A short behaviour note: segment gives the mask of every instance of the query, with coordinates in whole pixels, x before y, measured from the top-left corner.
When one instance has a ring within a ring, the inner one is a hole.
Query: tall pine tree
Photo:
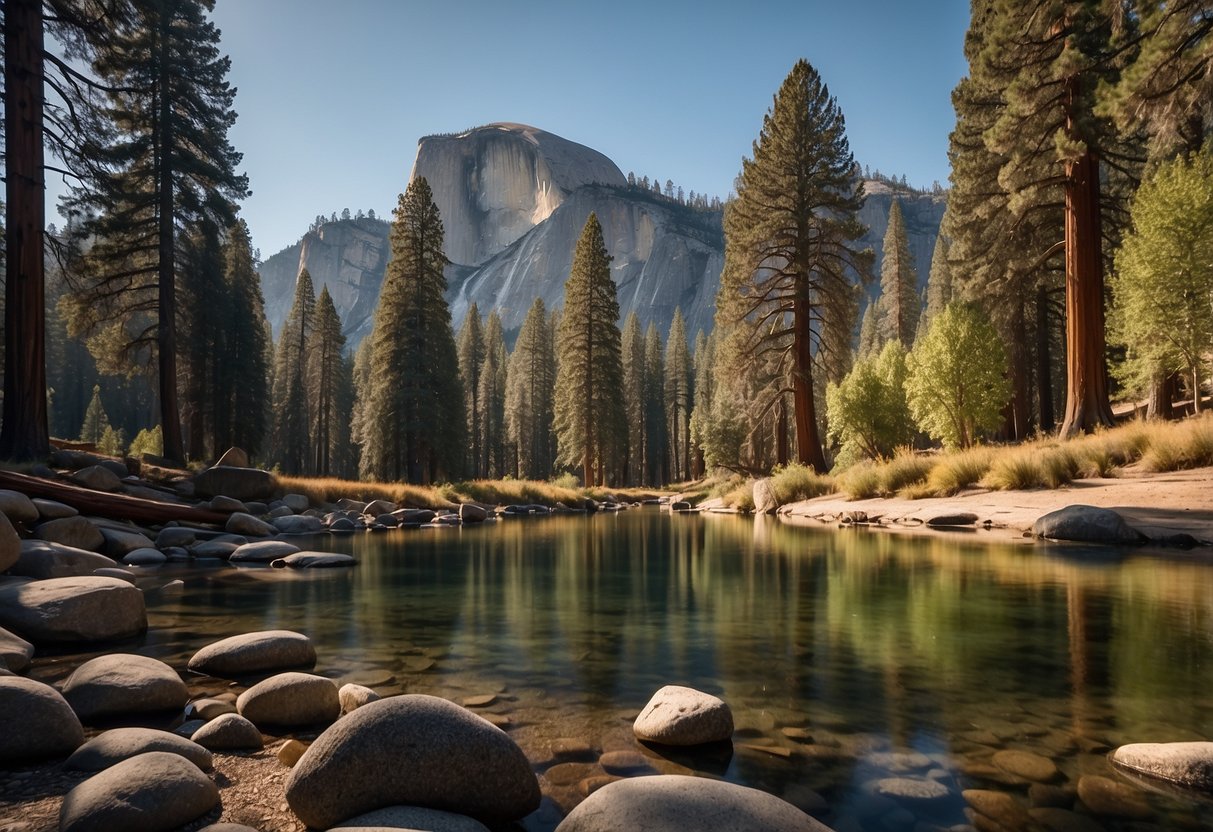
[[[297,278],[293,303],[281,331],[276,351],[273,396],[275,454],[285,473],[297,475],[310,472],[312,443],[310,435],[312,404],[309,400],[307,380],[307,364],[313,340],[316,299],[313,282],[308,269],[302,268]]]
[[[230,229],[225,246],[225,278],[228,318],[224,341],[224,365],[223,381],[218,392],[222,405],[216,413],[215,450],[219,452],[236,445],[255,457],[265,449],[270,420],[271,382],[271,343],[259,276],[256,270],[248,228],[242,219]]]
[[[492,478],[501,478],[505,473],[505,381],[507,356],[500,317],[494,309],[487,320],[484,336],[484,360],[476,396],[481,425],[480,447],[483,455],[482,470],[485,476]]]
[[[467,434],[469,441],[468,472],[473,477],[485,476],[484,457],[481,446],[481,414],[478,401],[481,374],[485,358],[485,345],[480,315],[477,305],[473,302],[469,307],[460,329],[457,348],[467,421]]]
[[[629,485],[639,485],[645,482],[647,426],[645,409],[646,401],[646,365],[645,342],[635,310],[627,315],[622,337],[623,393],[628,442],[626,479]]]
[[[313,473],[320,476],[329,476],[334,474],[349,442],[350,413],[346,409],[348,402],[344,392],[348,384],[346,376],[350,369],[342,358],[346,340],[341,330],[341,322],[326,284],[322,289],[314,310],[314,326],[308,351],[305,382],[312,415],[310,436],[313,455],[310,467]]]
[[[644,453],[646,474],[643,484],[660,486],[670,482],[667,464],[668,437],[666,411],[664,353],[660,335],[654,323],[650,322],[646,332],[645,343],[644,398],[645,437]]]
[[[667,340],[665,358],[665,396],[667,407],[671,482],[680,482],[690,478],[690,454],[689,425],[692,397],[692,379],[685,325],[680,308],[676,308]]]
[[[555,452],[552,429],[556,360],[545,306],[541,298],[536,297],[520,330],[513,353],[509,357],[506,390],[506,431],[509,446],[514,450],[516,476],[529,479],[543,479],[551,476]]]
[[[910,249],[900,200],[894,199],[889,213],[888,224],[883,243],[883,253],[880,270],[881,274],[880,296],[878,302],[878,347],[892,340],[898,340],[907,351],[912,346],[921,310],[921,301],[918,291],[916,270]]]

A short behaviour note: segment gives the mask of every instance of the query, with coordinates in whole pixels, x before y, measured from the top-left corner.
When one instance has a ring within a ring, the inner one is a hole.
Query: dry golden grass
[[[773,471],[771,484],[776,497],[781,504],[808,499],[833,492],[835,488],[832,478],[817,473],[810,467],[796,463],[792,463]]]
[[[284,492],[304,494],[314,503],[333,503],[340,499],[367,500],[384,499],[402,506],[433,509],[453,507],[454,503],[444,495],[440,488],[419,486],[402,483],[364,482],[332,478],[296,477],[279,475],[278,480]]]

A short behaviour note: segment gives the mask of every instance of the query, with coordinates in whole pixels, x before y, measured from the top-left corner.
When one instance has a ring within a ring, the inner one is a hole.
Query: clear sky
[[[214,18],[231,61],[239,118],[229,137],[242,154],[253,193],[241,209],[265,258],[298,239],[316,214],[371,208],[386,217],[406,184],[419,136],[500,121],[525,122],[602,151],[623,169],[724,198],[750,149],[774,93],[797,59],[804,57],[819,71],[843,110],[856,160],[924,187],[947,178],[946,139],[955,121],[949,94],[966,69],[961,47],[969,16],[967,0],[814,0],[699,2],[587,0],[217,0]]]

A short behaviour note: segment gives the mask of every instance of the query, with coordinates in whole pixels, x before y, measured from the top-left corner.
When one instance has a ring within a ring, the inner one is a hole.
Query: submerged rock
[[[1136,544],[1147,540],[1143,534],[1129,526],[1121,515],[1113,510],[1084,505],[1071,505],[1039,517],[1033,524],[1032,533],[1034,537],[1063,541],[1111,544]]]
[[[300,551],[272,561],[270,565],[278,569],[287,567],[299,569],[306,568],[330,568],[349,567],[357,564],[357,560],[349,555],[344,554],[308,551]]]
[[[640,739],[668,745],[685,746],[731,740],[734,725],[730,707],[717,697],[688,687],[669,685],[658,690],[638,716],[633,726],[634,733]]]
[[[1213,796],[1213,742],[1173,742],[1169,743],[1138,743],[1121,746],[1114,751],[1111,757],[1113,763],[1132,772],[1167,781],[1179,786],[1204,792]]]

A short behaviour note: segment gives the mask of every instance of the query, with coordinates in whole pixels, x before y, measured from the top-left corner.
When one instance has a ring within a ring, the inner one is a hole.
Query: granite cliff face
[[[689,334],[711,330],[723,259],[722,213],[694,209],[628,185],[616,165],[597,151],[525,125],[496,124],[452,136],[429,136],[420,140],[412,175],[426,176],[443,217],[447,257],[453,262],[447,271],[452,318],[457,326],[473,301],[484,315],[496,308],[511,342],[534,298],[541,297],[550,308],[560,306],[576,242],[590,212],[596,212],[603,227],[623,317],[635,309],[644,327],[652,322],[665,335],[676,307],[682,308]],[[261,272],[267,312],[276,336],[291,304],[298,271],[306,265],[318,290],[326,283],[340,313],[351,350],[369,333],[389,251],[387,222],[362,219],[327,223],[264,262]],[[925,283],[944,207],[943,197],[899,193],[921,285]],[[883,183],[869,182],[861,220],[871,229],[862,241],[877,253],[877,268],[893,194]]]

